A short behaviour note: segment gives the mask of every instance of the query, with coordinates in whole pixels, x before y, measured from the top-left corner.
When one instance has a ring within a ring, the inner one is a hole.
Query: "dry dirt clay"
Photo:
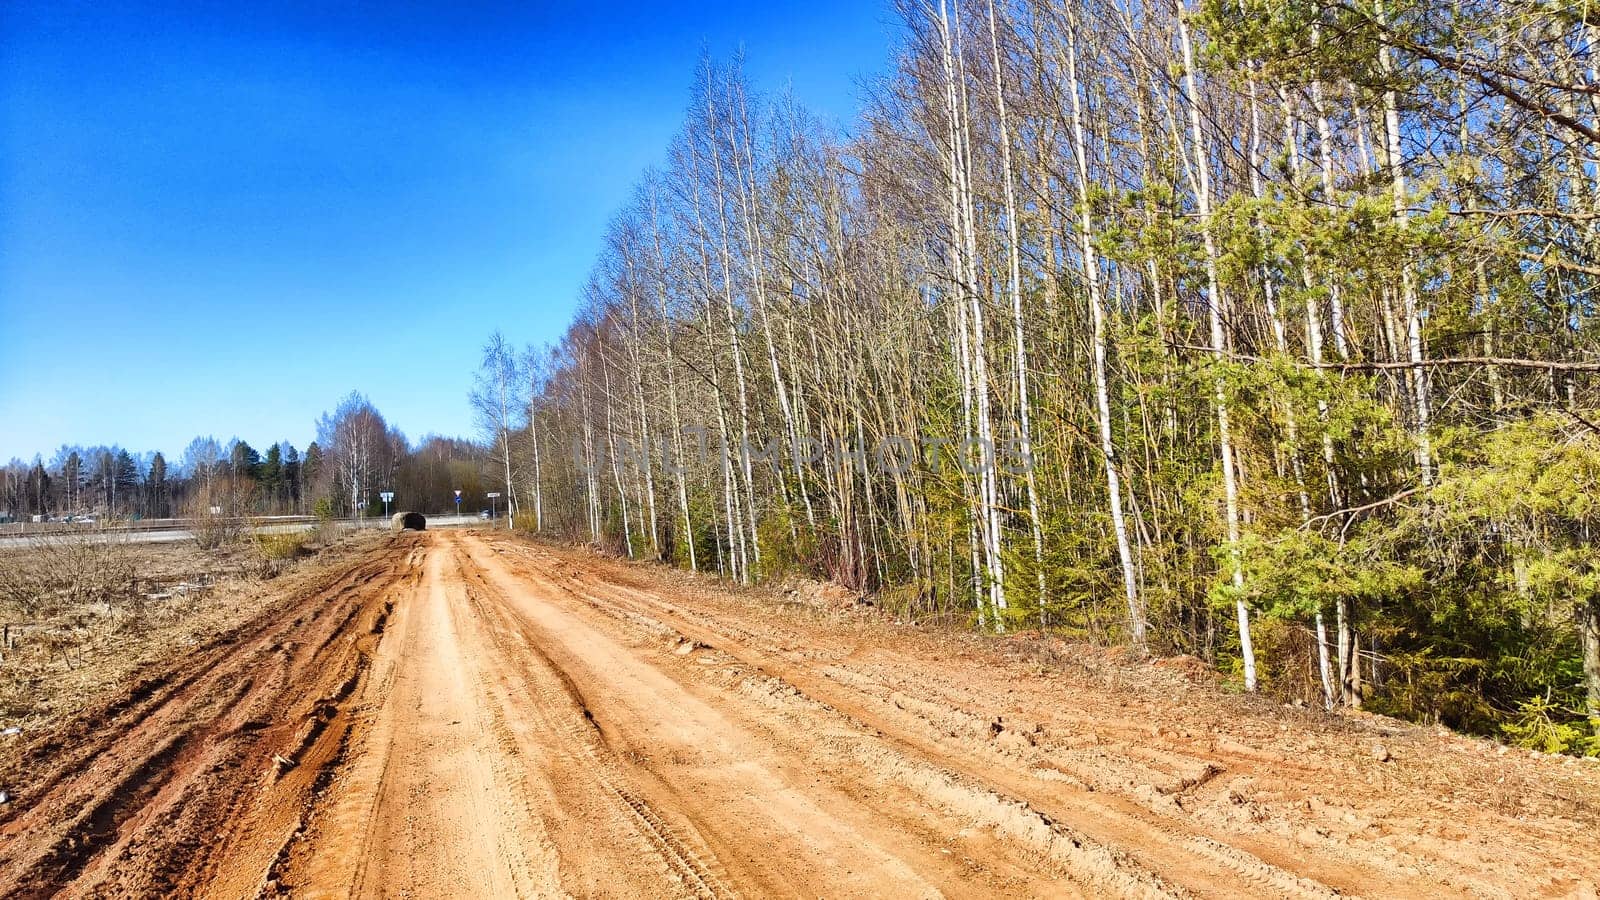
[[[1375,759],[1347,727],[1309,724],[1304,743],[1260,712],[1232,732],[1205,718],[1234,698],[1204,697],[1188,705],[1129,687],[1127,694],[959,639],[938,640],[882,623],[839,623],[593,557],[487,533],[400,534],[248,625],[149,674],[69,730],[27,748],[18,777],[28,786],[0,816],[0,895],[273,896],[685,896],[1592,896],[1599,865],[1594,768],[1503,758],[1481,743],[1415,730],[1389,738],[1393,759]]]

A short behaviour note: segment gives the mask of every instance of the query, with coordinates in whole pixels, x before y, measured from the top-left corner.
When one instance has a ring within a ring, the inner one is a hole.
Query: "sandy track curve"
[[[1592,772],[1533,782],[1551,796],[1495,811],[1465,784],[1459,797],[1432,796],[1396,766],[1318,751],[1286,755],[1267,718],[1245,716],[1245,730],[1194,731],[1181,708],[1059,681],[1007,662],[986,645],[970,655],[871,625],[809,622],[660,573],[493,534],[431,533],[396,537],[250,624],[130,688],[74,731],[31,749],[33,798],[0,820],[0,894],[353,897],[562,896],[653,897],[812,896],[1586,896],[1600,855],[1581,835],[1600,821]],[[1445,751],[1422,736],[1400,753],[1438,753],[1468,775],[1526,776],[1483,753]],[[1172,728],[1140,719],[1140,703]]]

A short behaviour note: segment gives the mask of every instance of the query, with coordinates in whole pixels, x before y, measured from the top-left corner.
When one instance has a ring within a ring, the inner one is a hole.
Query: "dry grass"
[[[31,730],[73,710],[110,685],[126,679],[150,662],[194,646],[257,610],[274,592],[263,580],[281,574],[313,553],[308,534],[277,535],[208,551],[193,543],[133,544],[108,534],[94,534],[84,541],[42,540],[25,549],[0,551],[0,729],[15,724]],[[337,552],[360,539],[330,540]]]
[[[281,574],[297,559],[312,552],[308,546],[312,538],[310,533],[302,531],[265,534],[256,533],[251,535],[250,544],[256,563],[257,574],[263,578],[272,578]]]

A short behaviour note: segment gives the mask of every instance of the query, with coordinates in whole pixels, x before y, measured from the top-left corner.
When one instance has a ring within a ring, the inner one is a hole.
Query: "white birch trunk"
[[[1019,233],[1008,120],[1005,97],[994,0],[988,0],[988,17],[995,84],[1005,212],[1008,235],[1008,285],[1011,302],[1019,428],[1022,453],[1026,460],[1025,485],[1033,543],[1037,586],[1037,602],[1041,617],[1046,603],[1046,584],[1042,519],[1037,480],[1034,466],[1028,367],[1021,289]]]
[[[1430,431],[1431,425],[1430,378],[1424,362],[1421,303],[1414,270],[1408,254],[1401,264],[1401,289],[1402,309],[1405,320],[1405,346],[1412,367],[1409,380],[1414,408],[1417,447],[1416,452],[1421,484],[1426,489],[1433,484],[1433,464]],[[1397,96],[1393,90],[1383,92],[1386,155],[1390,173],[1394,215],[1402,234],[1409,228],[1409,203],[1400,144],[1400,128]],[[1396,73],[1392,49],[1384,45],[1379,51],[1380,64],[1384,72],[1392,78]],[[1385,5],[1380,1],[1377,6],[1380,22],[1386,18]]]
[[[1205,251],[1210,331],[1213,354],[1219,363],[1225,362],[1228,354],[1224,327],[1225,299],[1221,289],[1218,270],[1218,253],[1211,223],[1212,207],[1210,194],[1209,155],[1202,128],[1192,40],[1182,8],[1177,13],[1177,24],[1183,59],[1185,88],[1189,101],[1188,111],[1193,148],[1198,208]],[[1243,563],[1240,553],[1240,507],[1225,380],[1219,374],[1215,386],[1215,404],[1224,491],[1225,522],[1231,581],[1236,591],[1242,592],[1244,586]],[[1246,691],[1256,691],[1257,679],[1248,609],[1242,597],[1236,597],[1235,605]]]
[[[1091,365],[1096,401],[1096,421],[1122,578],[1124,597],[1127,608],[1133,645],[1142,653],[1147,649],[1145,612],[1138,591],[1137,577],[1123,505],[1121,482],[1112,428],[1107,368],[1107,335],[1105,301],[1101,284],[1098,257],[1091,237],[1094,226],[1089,201],[1088,149],[1085,134],[1080,85],[1075,17],[1069,13],[1067,36],[1067,65],[1068,89],[1071,96],[1072,149],[1076,162],[1080,216],[1078,227],[1080,250],[1087,289],[1092,331]]]

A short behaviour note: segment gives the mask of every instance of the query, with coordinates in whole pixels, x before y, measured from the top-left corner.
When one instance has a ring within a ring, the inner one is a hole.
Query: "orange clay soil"
[[[0,810],[0,895],[277,896],[1188,896],[1594,896],[1600,853],[1600,764],[1531,754],[1370,716],[1334,717],[1226,695],[1183,665],[1126,661],[1033,638],[988,639],[783,602],[774,592],[728,592],[686,575],[494,534],[432,532],[392,537],[283,598],[250,624],[153,668],[59,732],[23,746],[5,779],[17,796]]]

